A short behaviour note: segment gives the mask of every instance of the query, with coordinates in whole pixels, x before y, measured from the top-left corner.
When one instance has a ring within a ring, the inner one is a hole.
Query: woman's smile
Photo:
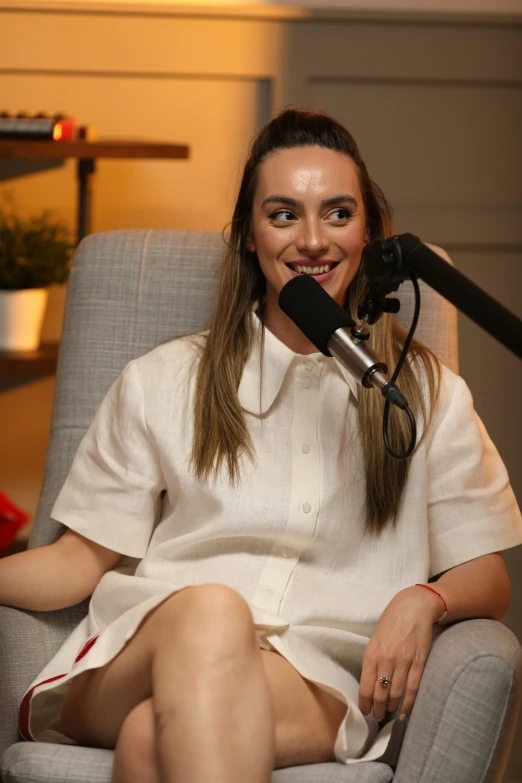
[[[295,277],[304,274],[314,277],[317,282],[322,283],[332,278],[339,263],[328,259],[316,259],[312,261],[307,259],[293,262],[287,262],[286,265],[290,272],[291,277]]]

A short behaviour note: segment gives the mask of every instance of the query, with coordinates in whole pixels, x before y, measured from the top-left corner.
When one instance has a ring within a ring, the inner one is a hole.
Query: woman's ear
[[[253,238],[251,234],[249,234],[246,243],[247,250],[250,252],[256,252],[255,245]]]

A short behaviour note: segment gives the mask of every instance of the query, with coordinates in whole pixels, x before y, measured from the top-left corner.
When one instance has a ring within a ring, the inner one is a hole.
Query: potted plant
[[[51,213],[47,211],[24,220],[16,214],[10,199],[5,208],[0,207],[0,350],[35,350],[39,347],[41,329],[48,297],[48,288],[52,283],[63,284],[69,279],[71,254],[74,246],[69,240],[69,231],[66,225],[54,220]]]

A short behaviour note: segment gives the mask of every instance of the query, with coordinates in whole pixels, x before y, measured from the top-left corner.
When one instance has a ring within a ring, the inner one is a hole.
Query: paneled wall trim
[[[495,23],[519,21],[522,17],[522,9],[519,0],[295,0],[287,5],[277,0],[234,0],[216,0],[211,4],[188,2],[180,3],[175,0],[159,0],[149,3],[139,0],[1,0],[0,8],[35,10],[54,10],[132,13],[183,16],[224,17],[278,19],[328,19],[337,18],[441,21],[446,19],[454,23],[458,21]]]

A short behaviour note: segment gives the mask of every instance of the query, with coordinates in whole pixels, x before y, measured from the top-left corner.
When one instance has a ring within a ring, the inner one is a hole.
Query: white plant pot
[[[48,287],[39,289],[7,290],[0,290],[0,350],[8,351],[25,350],[38,350],[40,343],[40,334],[48,298]]]

